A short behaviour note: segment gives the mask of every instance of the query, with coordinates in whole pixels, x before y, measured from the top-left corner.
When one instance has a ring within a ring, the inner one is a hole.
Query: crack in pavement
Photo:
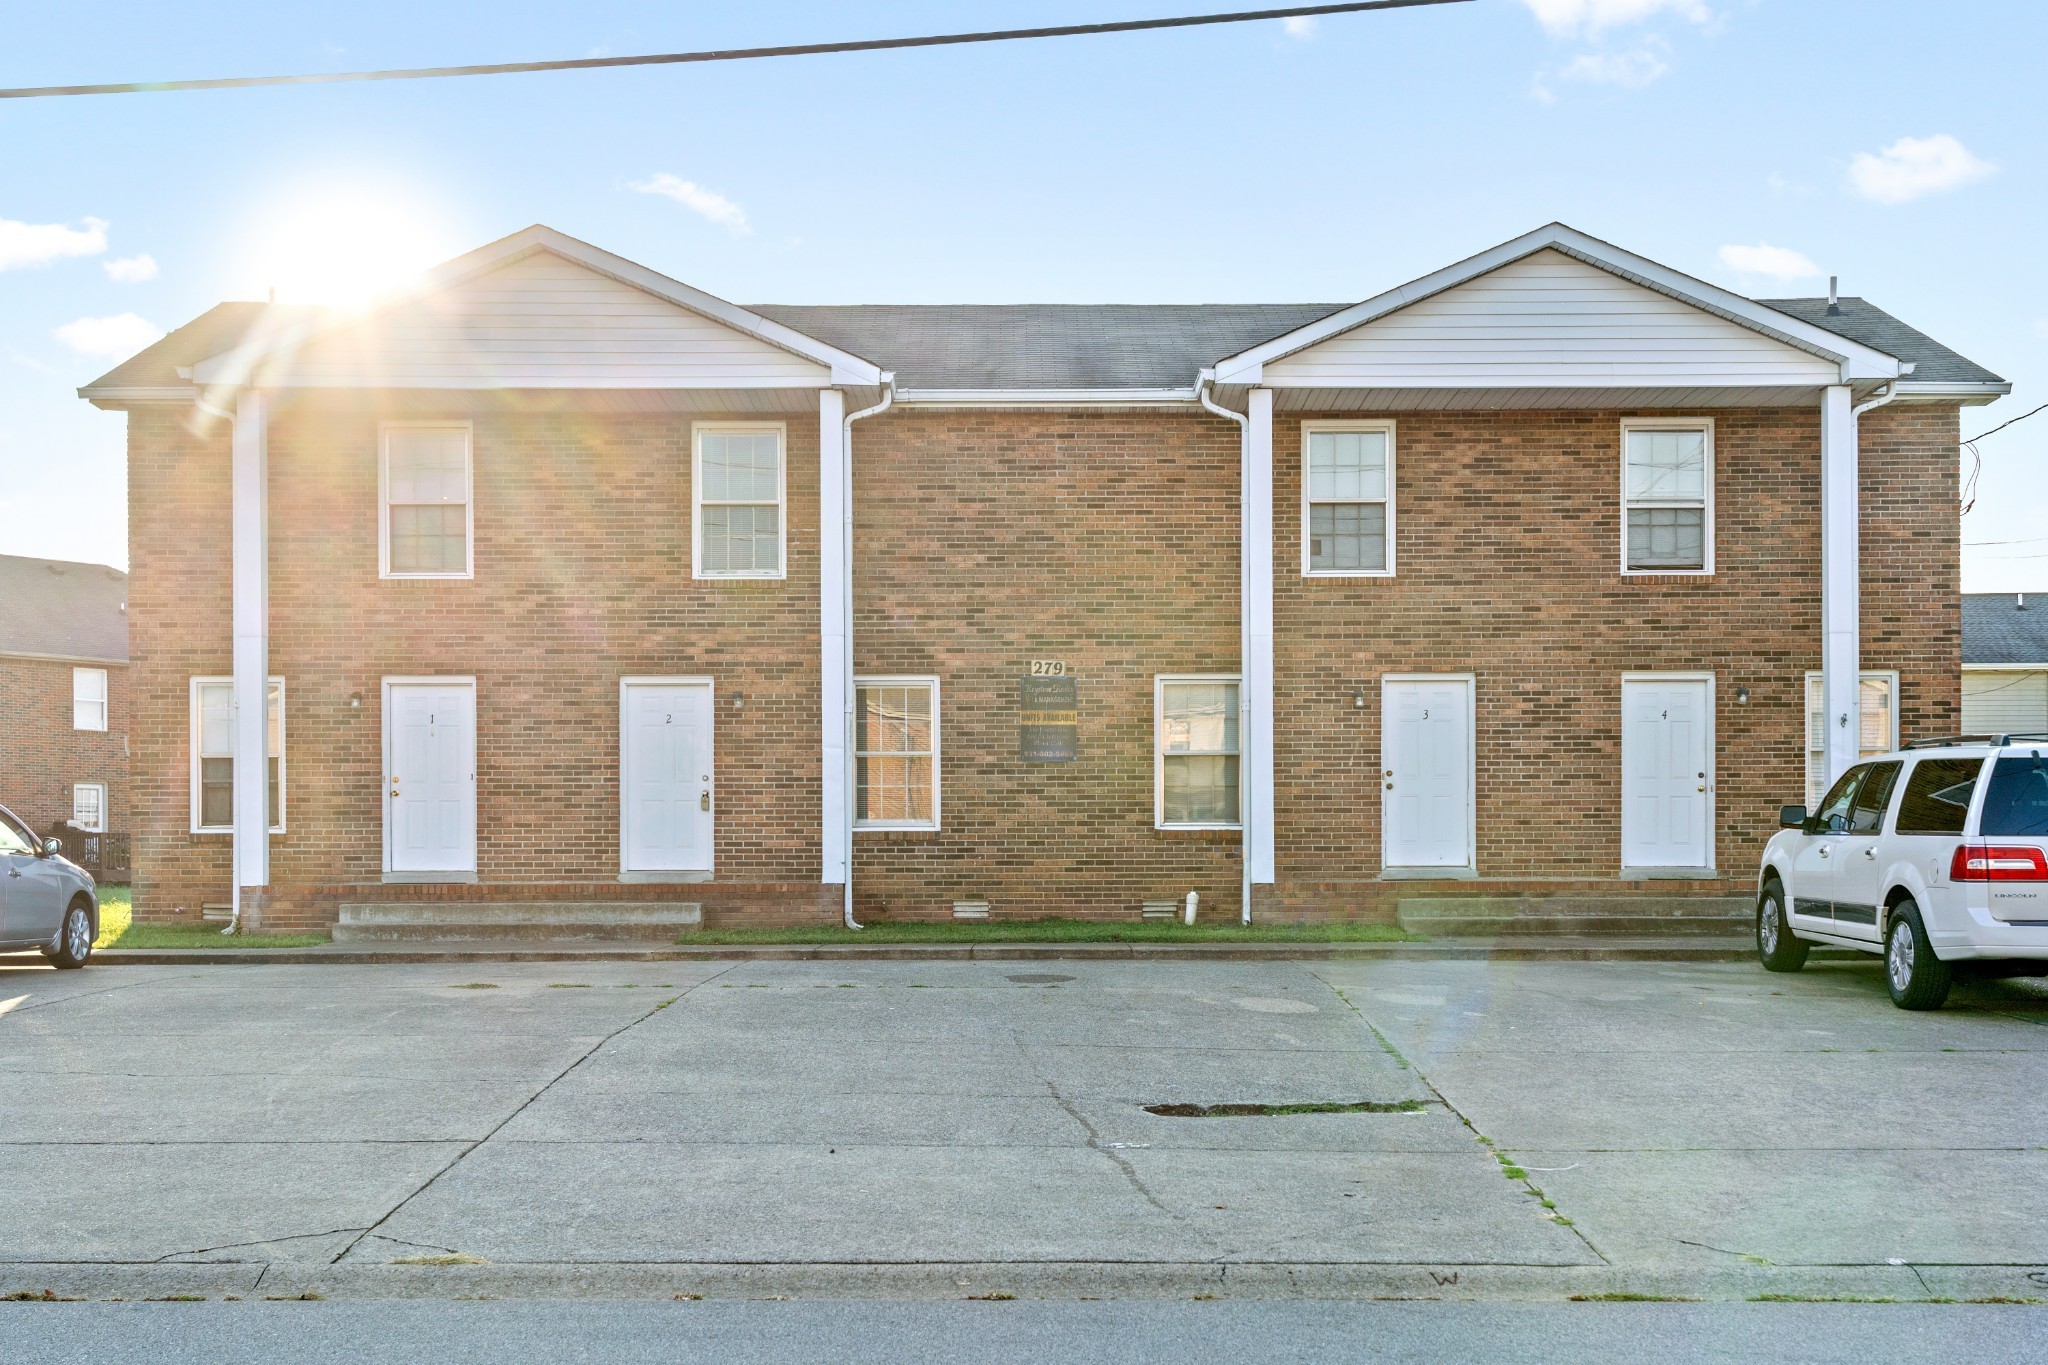
[[[308,1234],[296,1234],[264,1238],[169,1253],[138,1264],[159,1264],[170,1263],[176,1257],[205,1255],[213,1252],[302,1240],[312,1240],[350,1232],[361,1232],[365,1230],[360,1225],[351,1225]]]
[[[1167,1206],[1149,1189],[1132,1164],[1121,1152],[1105,1146],[1101,1141],[1099,1132],[1089,1119],[1062,1093],[1051,1078],[1041,1077],[1049,1093],[1062,1110],[1079,1125],[1086,1135],[1086,1147],[1100,1153],[1113,1163],[1136,1192],[1158,1211],[1177,1221],[1182,1217]],[[1031,1059],[1029,1047],[1020,1034],[1013,1032],[1011,1040],[1028,1065]]]
[[[330,1260],[330,1264],[337,1264],[351,1253],[367,1236],[371,1235],[493,1137],[528,1108],[612,1041],[655,1016],[703,986],[741,965],[736,964],[680,990],[678,994],[659,1001],[637,1016],[604,1036],[518,1105],[487,1132],[466,1146],[447,1163],[363,1230]]]
[[[177,979],[166,975],[160,975],[91,990],[79,991],[30,1004],[19,1006],[8,1012],[10,1016],[16,1017],[36,1010],[55,1006],[112,992],[133,989],[152,984],[159,984],[168,979]]]

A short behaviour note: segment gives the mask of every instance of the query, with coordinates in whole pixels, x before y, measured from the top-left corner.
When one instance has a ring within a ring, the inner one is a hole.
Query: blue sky
[[[736,64],[404,83],[0,102],[0,552],[126,562],[122,416],[93,410],[71,393],[131,347],[227,298],[345,296],[541,221],[740,302],[1311,301],[1360,299],[1555,218],[1753,296],[1821,293],[1828,275],[2016,382],[2014,396],[1964,417],[1970,435],[2048,400],[2048,252],[2042,251],[2045,7],[2020,3],[1770,0],[1479,0],[1442,8],[1150,34]],[[276,5],[10,5],[0,85],[159,79],[668,51],[1143,17],[1230,7],[1198,0],[690,3]],[[1964,520],[1966,588],[2048,590],[2048,413],[1986,442],[1977,509]]]

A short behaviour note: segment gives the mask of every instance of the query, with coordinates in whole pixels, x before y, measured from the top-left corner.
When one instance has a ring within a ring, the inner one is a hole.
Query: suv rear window
[[[2028,758],[2010,757],[1998,759],[1993,768],[1980,825],[1981,833],[1986,836],[2048,836],[2048,761],[2037,756]]]
[[[1913,768],[1895,820],[1895,831],[1900,834],[1961,835],[1983,761],[1975,758],[1922,760]]]

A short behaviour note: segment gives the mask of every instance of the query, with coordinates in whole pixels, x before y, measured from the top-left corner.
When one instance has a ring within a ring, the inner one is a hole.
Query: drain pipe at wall
[[[1211,413],[1232,420],[1240,428],[1240,505],[1242,509],[1249,469],[1247,449],[1249,417],[1219,404],[1212,398],[1213,372],[1205,369],[1198,373],[1195,393],[1202,406]],[[1244,751],[1253,730],[1248,723],[1248,691],[1244,686],[1242,670],[1250,651],[1246,634],[1248,615],[1245,608],[1246,576],[1244,546],[1240,544],[1240,772],[1246,771]],[[1241,779],[1240,817],[1241,827],[1240,853],[1241,871],[1241,923],[1248,926],[1252,921],[1252,886],[1250,862],[1251,813],[1250,803],[1243,800]],[[1194,897],[1190,895],[1190,923]]]
[[[842,434],[842,505],[844,521],[842,540],[841,611],[845,643],[844,714],[845,775],[846,865],[843,889],[843,918],[846,929],[858,931],[864,927],[854,918],[853,877],[857,789],[855,749],[857,696],[854,684],[853,499],[853,456],[852,427],[858,421],[888,411],[896,398],[895,375],[886,371],[881,377],[882,394],[879,403],[845,415]]]
[[[1876,395],[1862,404],[1852,408],[1852,418],[1859,418],[1863,413],[1893,402],[1898,396],[1899,387],[1896,381],[1887,385]]]

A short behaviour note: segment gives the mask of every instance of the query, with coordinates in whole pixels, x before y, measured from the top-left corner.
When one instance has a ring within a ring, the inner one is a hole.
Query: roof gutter
[[[1240,431],[1240,506],[1243,502],[1245,481],[1251,468],[1247,448],[1249,440],[1249,417],[1217,403],[1211,396],[1215,371],[1205,369],[1199,372],[1193,392],[1203,408],[1212,414],[1226,418],[1237,424]],[[1252,920],[1252,874],[1250,853],[1251,819],[1250,803],[1244,801],[1240,794],[1241,923],[1248,926]],[[1245,551],[1242,535],[1240,541],[1240,670],[1250,654],[1249,615],[1245,608],[1246,574]],[[1239,727],[1241,775],[1250,769],[1243,756],[1243,749],[1250,740],[1252,728],[1249,722],[1247,692],[1240,675],[1240,710]]]
[[[896,401],[895,375],[885,371],[880,377],[882,392],[879,403],[845,415],[842,432],[842,511],[841,620],[845,640],[844,725],[846,800],[846,867],[843,885],[843,922],[847,929],[857,931],[864,927],[854,918],[853,885],[854,849],[853,833],[857,817],[857,766],[854,759],[857,694],[854,686],[853,493],[852,429],[855,422],[889,411]]]

